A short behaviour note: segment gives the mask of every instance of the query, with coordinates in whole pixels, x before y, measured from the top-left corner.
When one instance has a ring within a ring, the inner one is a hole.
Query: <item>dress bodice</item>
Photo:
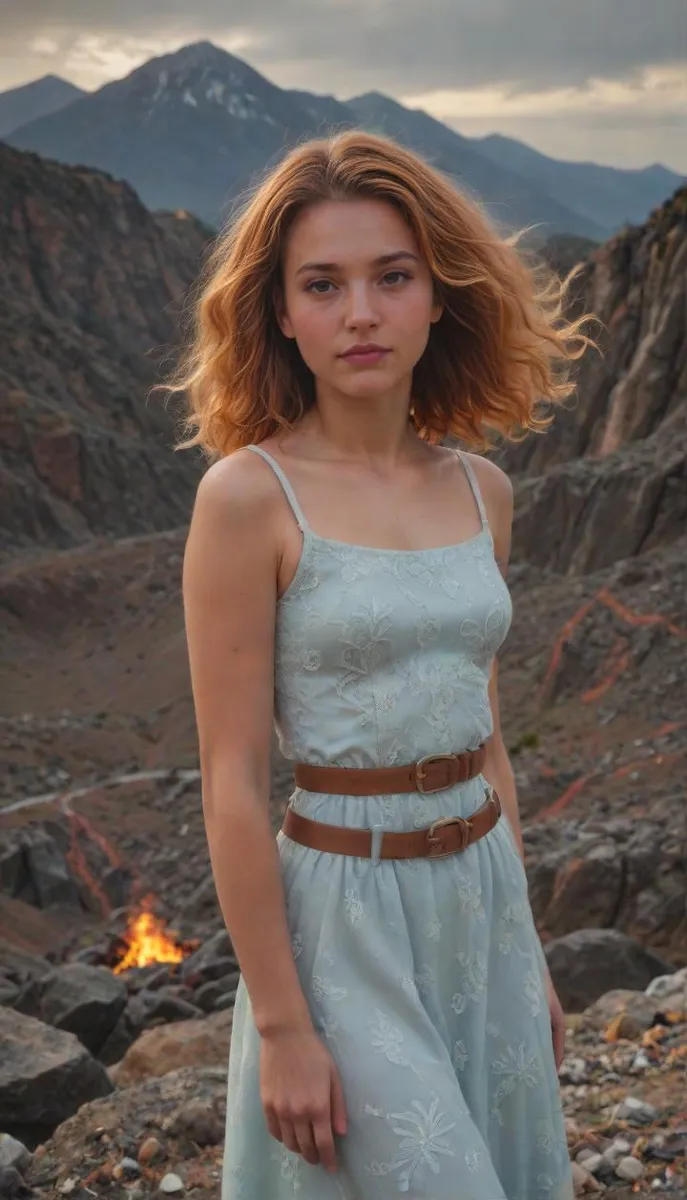
[[[457,544],[430,549],[403,551],[358,546],[320,537],[310,529],[291,486],[279,464],[259,446],[251,446],[277,474],[303,535],[302,553],[294,579],[277,604],[275,656],[275,720],[282,753],[293,761],[361,767],[410,763],[427,754],[474,749],[490,735],[493,729],[488,693],[492,661],[507,634],[512,617],[510,594],[497,564],[483,500],[468,457],[455,452],[467,475],[480,516],[481,531]]]

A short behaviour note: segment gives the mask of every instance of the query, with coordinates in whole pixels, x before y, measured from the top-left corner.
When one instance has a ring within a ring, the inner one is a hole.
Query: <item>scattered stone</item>
[[[180,1177],[173,1173],[169,1173],[162,1178],[159,1184],[159,1190],[164,1194],[175,1194],[184,1191],[184,1184]]]
[[[687,967],[677,972],[672,976],[663,976],[653,980],[647,989],[646,994],[656,1002],[656,1007],[664,1012],[671,1011],[676,1012],[687,1020]]]
[[[112,1175],[113,1179],[118,1180],[131,1180],[137,1178],[141,1173],[141,1167],[137,1161],[131,1158],[125,1157],[113,1168]]]
[[[652,980],[646,988],[645,994],[660,999],[665,996],[674,992],[683,992],[687,995],[687,967],[685,967],[672,974],[658,976]]]
[[[585,1009],[583,1014],[585,1025],[591,1029],[602,1031],[609,1031],[613,1039],[619,1038],[634,1039],[653,1025],[657,1010],[656,1000],[644,992],[625,989],[616,989],[606,993]]]
[[[576,1161],[581,1163],[587,1172],[594,1174],[601,1166],[603,1162],[603,1156],[590,1150],[586,1152],[581,1152]]]
[[[576,1141],[581,1137],[581,1132],[578,1124],[573,1118],[566,1116],[564,1120],[566,1136],[568,1143]]]
[[[156,963],[141,967],[134,967],[122,972],[119,977],[131,993],[143,990],[154,991],[170,983],[176,968],[176,964],[162,965]]]
[[[645,1173],[646,1169],[642,1162],[635,1157],[627,1156],[620,1159],[615,1169],[615,1174],[620,1178],[632,1182],[636,1181],[641,1178]]]
[[[639,1126],[652,1124],[657,1119],[658,1115],[656,1108],[631,1095],[626,1097],[617,1110],[615,1116],[616,1120],[626,1120],[629,1124]]]
[[[612,1170],[614,1170],[618,1162],[629,1153],[631,1147],[627,1142],[615,1140],[604,1151],[601,1157],[603,1166],[607,1167]]]
[[[580,1195],[594,1190],[598,1190],[599,1186],[594,1178],[582,1165],[574,1161],[571,1165],[575,1195]]]
[[[0,1124],[7,1132],[33,1126],[50,1130],[67,1118],[87,1101],[109,1094],[114,1088],[104,1067],[94,1059],[73,1034],[53,1028],[23,1014],[0,1007],[0,1043],[4,1046],[0,1058]]]
[[[173,994],[167,987],[153,992],[143,990],[133,997],[128,1006],[128,1012],[133,1024],[145,1030],[157,1025],[178,1022],[184,1022],[202,1016],[202,1010],[182,997]]]
[[[181,967],[181,974],[183,979],[194,977],[203,977],[204,981],[211,977],[203,973],[210,963],[220,960],[231,965],[226,966],[219,972],[221,976],[237,966],[228,932],[223,928],[203,943],[199,949],[185,959]]]
[[[32,1157],[31,1153],[22,1142],[6,1133],[0,1133],[0,1168],[13,1168],[22,1173],[27,1169],[31,1162]]]
[[[13,1167],[6,1167],[0,1166],[0,1197],[4,1200],[14,1200],[17,1198],[28,1196],[30,1192],[24,1180],[17,1169]]]
[[[560,1067],[559,1076],[562,1082],[574,1084],[582,1084],[588,1077],[587,1065],[584,1059],[580,1057],[570,1057],[563,1060]]]
[[[206,1101],[195,1100],[180,1110],[172,1117],[164,1122],[163,1129],[172,1136],[186,1136],[200,1146],[215,1145],[221,1141],[224,1135],[224,1122],[220,1117],[214,1105]]]
[[[213,1011],[216,1012],[234,1008],[236,997],[236,991],[231,991],[219,996],[214,1004]]]
[[[161,1159],[164,1155],[164,1149],[159,1141],[156,1137],[152,1136],[145,1139],[140,1146],[138,1153],[138,1161],[145,1166],[154,1161]]]

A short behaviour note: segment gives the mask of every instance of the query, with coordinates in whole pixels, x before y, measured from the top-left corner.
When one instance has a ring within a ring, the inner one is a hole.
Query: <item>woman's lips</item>
[[[376,346],[368,347],[355,347],[341,356],[344,360],[354,365],[368,366],[373,365],[381,361],[389,352],[387,349]]]

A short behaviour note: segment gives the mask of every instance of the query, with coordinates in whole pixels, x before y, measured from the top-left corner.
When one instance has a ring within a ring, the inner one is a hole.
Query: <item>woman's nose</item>
[[[374,325],[379,322],[370,288],[364,285],[358,287],[352,286],[349,290],[347,298],[346,318],[348,326],[367,325]]]

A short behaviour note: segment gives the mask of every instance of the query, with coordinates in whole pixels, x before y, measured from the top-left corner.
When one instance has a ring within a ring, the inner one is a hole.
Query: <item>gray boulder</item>
[[[62,965],[39,980],[35,980],[14,1005],[21,1011],[59,1029],[75,1034],[91,1053],[97,1054],[115,1026],[127,1003],[127,992],[124,984],[107,969],[74,962]]]
[[[154,992],[141,991],[130,1000],[127,1011],[132,1023],[140,1029],[147,1029],[157,1025],[199,1018],[204,1015],[202,1010],[188,999],[173,992],[169,989],[164,988]]]
[[[113,1085],[104,1067],[96,1061],[74,1035],[50,1027],[28,1016],[6,1008],[0,1008],[0,1128],[10,1133],[34,1129],[37,1135],[54,1128],[74,1113],[84,1102],[108,1095],[113,1091]]]
[[[564,1009],[570,1012],[581,1012],[606,992],[619,988],[642,992],[655,976],[669,974],[674,971],[673,967],[633,939],[613,929],[581,929],[548,942],[544,949],[551,976]]]
[[[5,1133],[0,1133],[0,1168],[16,1169],[20,1174],[25,1172],[31,1162],[32,1154],[20,1141]]]
[[[80,888],[73,876],[64,852],[55,837],[44,827],[37,825],[16,831],[9,835],[0,855],[0,890],[11,897],[18,898],[41,909],[57,904],[80,908]]]

